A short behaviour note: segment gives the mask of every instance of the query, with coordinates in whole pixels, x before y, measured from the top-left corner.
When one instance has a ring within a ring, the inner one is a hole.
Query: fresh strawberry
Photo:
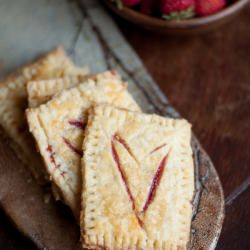
[[[196,0],[195,7],[196,14],[200,16],[204,16],[212,14],[217,12],[223,8],[224,8],[226,4],[226,0]]]
[[[170,20],[177,19],[177,20],[190,18],[194,16],[194,12],[195,2],[194,0],[162,0],[161,3],[161,12],[163,15],[162,17],[167,20]]]
[[[161,5],[161,10],[162,14],[170,14],[172,12],[179,12],[184,11],[190,8],[194,8],[195,3],[194,0],[162,0]],[[203,0],[205,1],[207,0]]]

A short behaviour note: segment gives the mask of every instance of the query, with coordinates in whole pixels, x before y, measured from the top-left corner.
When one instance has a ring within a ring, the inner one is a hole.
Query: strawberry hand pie
[[[191,134],[191,125],[184,119],[173,119],[123,110],[101,104],[90,111],[83,147],[84,153],[82,160],[82,192],[81,235],[83,247],[90,249],[135,249],[160,250],[185,249],[189,239],[192,211],[192,200],[194,189],[194,171],[192,151],[190,144]]]
[[[81,158],[84,153],[82,150],[82,144],[84,136],[85,125],[87,120],[87,111],[92,105],[100,103],[108,103],[116,106],[133,110],[140,110],[138,106],[135,102],[122,83],[119,76],[115,72],[108,71],[94,77],[73,88],[64,91],[45,104],[35,108],[28,109],[26,113],[30,131],[35,138],[40,152],[44,160],[46,167],[48,173],[60,192],[64,201],[72,210],[75,216],[79,219],[81,182]]]
[[[29,81],[36,81],[68,76],[73,76],[80,73],[85,74],[87,73],[86,69],[77,68],[66,55],[62,47],[58,47],[57,49],[53,50],[36,61],[18,70],[14,73],[0,82],[0,124],[11,139],[11,145],[19,157],[31,171],[37,182],[43,184],[45,181],[44,177],[45,173],[42,161],[39,154],[38,155],[35,149],[33,139],[29,134],[25,117],[25,110],[27,107],[27,97],[26,86]]]

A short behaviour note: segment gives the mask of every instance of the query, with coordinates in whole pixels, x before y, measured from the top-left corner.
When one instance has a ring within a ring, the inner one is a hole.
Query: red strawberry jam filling
[[[49,153],[49,157],[52,164],[54,164],[54,165],[56,169],[60,169],[60,167],[61,165],[56,163],[55,156],[54,158],[55,152],[53,150],[51,145],[48,145],[47,149],[46,149]]]
[[[83,156],[83,154],[82,150],[77,149],[73,144],[72,146],[72,144],[67,138],[63,137],[63,140],[66,145],[76,154],[81,157]]]
[[[123,145],[123,146],[133,158],[134,158],[133,154],[129,146],[126,141],[122,138],[116,133],[116,135],[115,133],[113,137],[114,139],[115,140],[119,142],[119,143]]]
[[[86,126],[87,125],[82,122],[83,121],[78,120],[73,120],[69,121],[69,124],[77,128],[84,130]]]
[[[150,153],[151,154],[159,150],[165,146],[167,145],[165,143],[161,145],[152,150]]]
[[[136,211],[135,202],[134,198],[129,187],[127,178],[125,173],[123,170],[120,158],[115,147],[115,141],[119,142],[122,146],[123,145],[126,150],[133,156],[131,151],[128,145],[124,139],[122,138],[121,138],[117,133],[112,136],[111,142],[111,146],[112,156],[116,166],[119,172],[123,182],[130,201],[132,205],[132,208],[134,212],[137,219],[139,225],[143,228],[143,222],[138,215],[138,212]],[[166,164],[169,156],[170,151],[170,149],[164,157],[163,157],[158,166],[153,178],[149,191],[145,204],[144,204],[142,213],[146,212],[148,208],[154,200],[155,196],[165,169]],[[160,149],[167,145],[166,144],[162,144],[154,149],[151,153],[155,152]]]
[[[115,163],[122,179],[125,186],[126,191],[128,195],[130,202],[131,200],[132,208],[133,210],[137,219],[138,223],[142,228],[143,224],[141,220],[138,216],[136,212],[135,203],[134,197],[133,196],[128,185],[127,177],[126,176],[122,168],[121,161],[120,163],[120,158],[115,147],[114,142],[117,141],[121,143],[122,145],[127,145],[122,143],[124,143],[124,140],[117,136],[117,134],[116,134],[112,137],[111,144],[112,156]],[[124,147],[127,149],[127,147],[125,146]]]
[[[153,179],[148,195],[147,199],[143,208],[143,213],[145,213],[148,208],[153,201],[155,197],[156,192],[163,174],[165,168],[169,153],[169,150],[168,153],[164,156],[159,165]]]

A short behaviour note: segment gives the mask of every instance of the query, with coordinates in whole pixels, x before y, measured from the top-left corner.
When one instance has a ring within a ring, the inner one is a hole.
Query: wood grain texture
[[[236,250],[240,249],[241,250],[250,249],[250,243],[249,238],[250,226],[250,209],[249,211],[250,203],[250,188],[244,192],[232,206],[227,207],[226,212],[226,217],[221,237],[218,245],[216,250],[220,250],[229,249]]]
[[[74,249],[79,240],[79,229],[74,220],[69,209],[59,204],[52,200],[47,204],[44,200],[44,191],[32,178],[30,173],[25,168],[12,150],[9,145],[9,139],[5,139],[2,131],[1,130],[0,149],[1,166],[0,169],[0,184],[1,188],[0,197],[0,205],[11,219],[13,223],[23,234],[29,238],[31,238],[38,248],[42,249],[46,248],[51,249],[61,249],[63,250]],[[66,230],[67,227],[67,234],[65,234]]]
[[[24,250],[28,249],[30,250],[35,249],[35,245],[31,242],[23,237],[23,235],[19,232],[16,229],[11,223],[8,219],[6,215],[1,211],[0,212],[0,222],[1,220],[0,229],[0,245],[1,249],[14,250]]]
[[[174,110],[145,69],[139,59],[117,30],[113,22],[105,13],[97,1],[89,0],[80,1],[79,8],[74,8],[74,3],[65,1],[50,1],[40,0],[39,15],[49,22],[48,31],[51,36],[51,47],[60,38],[73,59],[80,64],[87,63],[93,71],[100,71],[109,68],[116,68],[129,82],[128,88],[145,112],[155,112],[177,118],[178,113]],[[3,173],[2,186],[5,186],[5,179],[13,185],[3,189],[0,201],[6,212],[19,227],[21,231],[28,236],[41,248],[48,246],[52,249],[64,249],[62,243],[57,243],[59,234],[63,235],[64,246],[70,246],[66,249],[74,249],[76,235],[75,230],[66,217],[64,222],[70,225],[60,227],[60,223],[55,223],[60,229],[53,238],[52,233],[43,233],[51,230],[50,222],[38,227],[41,222],[38,216],[52,216],[59,207],[51,205],[52,213],[45,209],[46,213],[42,214],[39,208],[44,206],[41,202],[41,190],[33,184],[29,189],[24,178],[14,170],[7,171],[5,164],[2,165]],[[214,249],[220,230],[223,217],[223,195],[217,174],[209,158],[194,136],[192,141],[196,166],[196,182],[197,194],[194,204],[194,217],[192,225],[193,232],[189,249]],[[0,50],[1,58],[5,62],[2,75],[21,63],[33,58],[49,46],[49,40],[43,45],[43,26],[39,24],[34,13],[25,15],[26,7],[30,10],[37,8],[32,0],[21,0],[23,14],[18,15],[19,21],[18,26],[24,28],[27,23],[32,31],[33,37],[23,35],[20,29],[14,31],[8,25],[4,31],[5,38]],[[29,213],[33,214],[33,222],[29,226],[29,216],[20,216],[21,211],[14,209],[17,204],[26,208],[30,205]],[[9,195],[7,190],[20,190],[29,190],[24,196],[27,201],[22,204],[18,193]],[[63,26],[64,20],[60,15],[61,22],[50,22],[54,19],[51,10],[58,11],[62,16],[66,15],[65,20],[67,24]],[[36,45],[31,51],[26,48],[27,39],[32,39],[32,43]],[[10,3],[12,14],[18,12],[18,5]],[[39,205],[33,207],[32,200],[36,196],[40,201]],[[13,168],[18,165],[13,157],[11,164]],[[2,5],[2,17],[8,5]],[[71,232],[73,236],[68,235],[68,227],[72,227]],[[26,50],[26,54],[22,55],[22,45]],[[18,41],[14,40],[17,35],[20,39]],[[33,18],[35,24],[32,29],[32,22]],[[13,41],[8,45],[7,40]],[[3,154],[3,159],[8,159]],[[8,157],[11,157],[9,152]]]

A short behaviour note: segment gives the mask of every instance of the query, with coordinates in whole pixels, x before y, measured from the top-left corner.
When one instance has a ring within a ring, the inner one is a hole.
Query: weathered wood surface
[[[59,43],[63,44],[76,63],[89,65],[92,71],[96,72],[111,68],[117,68],[124,77],[129,80],[129,89],[145,112],[155,112],[174,117],[179,116],[159,90],[139,59],[121,35],[112,21],[97,1],[92,0],[77,2],[56,0],[52,1],[42,0],[38,2],[29,0],[9,1],[0,0],[0,52],[1,68],[0,75],[4,75],[24,63],[32,59],[41,53],[50,49]],[[74,249],[78,230],[76,223],[62,212],[55,213],[64,209],[59,208],[53,202],[46,205],[42,204],[42,192],[34,183],[27,181],[29,174],[24,171],[15,171],[21,167],[17,158],[11,156],[11,150],[7,149],[5,154],[4,149],[8,147],[6,140],[0,140],[1,171],[0,180],[0,195],[0,204],[7,214],[23,233],[34,241],[39,248],[60,249]],[[194,219],[192,225],[193,233],[191,237],[190,249],[214,249],[219,235],[223,218],[223,197],[220,183],[212,163],[195,138],[193,138],[193,145],[196,168],[196,183],[197,193],[194,203]],[[56,226],[51,225],[54,221],[56,221]],[[64,243],[57,240],[61,237]],[[54,230],[57,225],[60,230]],[[22,190],[22,196],[18,191]],[[11,161],[7,162],[10,157]],[[18,205],[19,209],[15,209]]]
[[[250,250],[250,240],[249,236],[250,230],[250,142],[250,97],[250,52],[249,48],[250,40],[250,5],[237,18],[227,25],[208,34],[186,37],[165,37],[146,32],[135,27],[131,28],[128,24],[117,20],[122,31],[142,59],[144,63],[162,90],[168,97],[171,104],[186,118],[192,122],[194,131],[214,163],[221,179],[226,199],[226,217],[222,232],[217,249],[222,250],[228,249],[233,250]]]
[[[43,249],[47,247],[51,247],[51,249],[75,249],[76,246],[79,240],[79,229],[74,220],[69,210],[61,206],[52,200],[48,204],[44,202],[44,191],[32,178],[30,174],[21,163],[9,146],[9,139],[3,139],[4,135],[1,135],[0,150],[1,165],[0,170],[0,185],[1,189],[0,196],[0,204],[15,226],[26,236],[32,239],[39,249]]]

